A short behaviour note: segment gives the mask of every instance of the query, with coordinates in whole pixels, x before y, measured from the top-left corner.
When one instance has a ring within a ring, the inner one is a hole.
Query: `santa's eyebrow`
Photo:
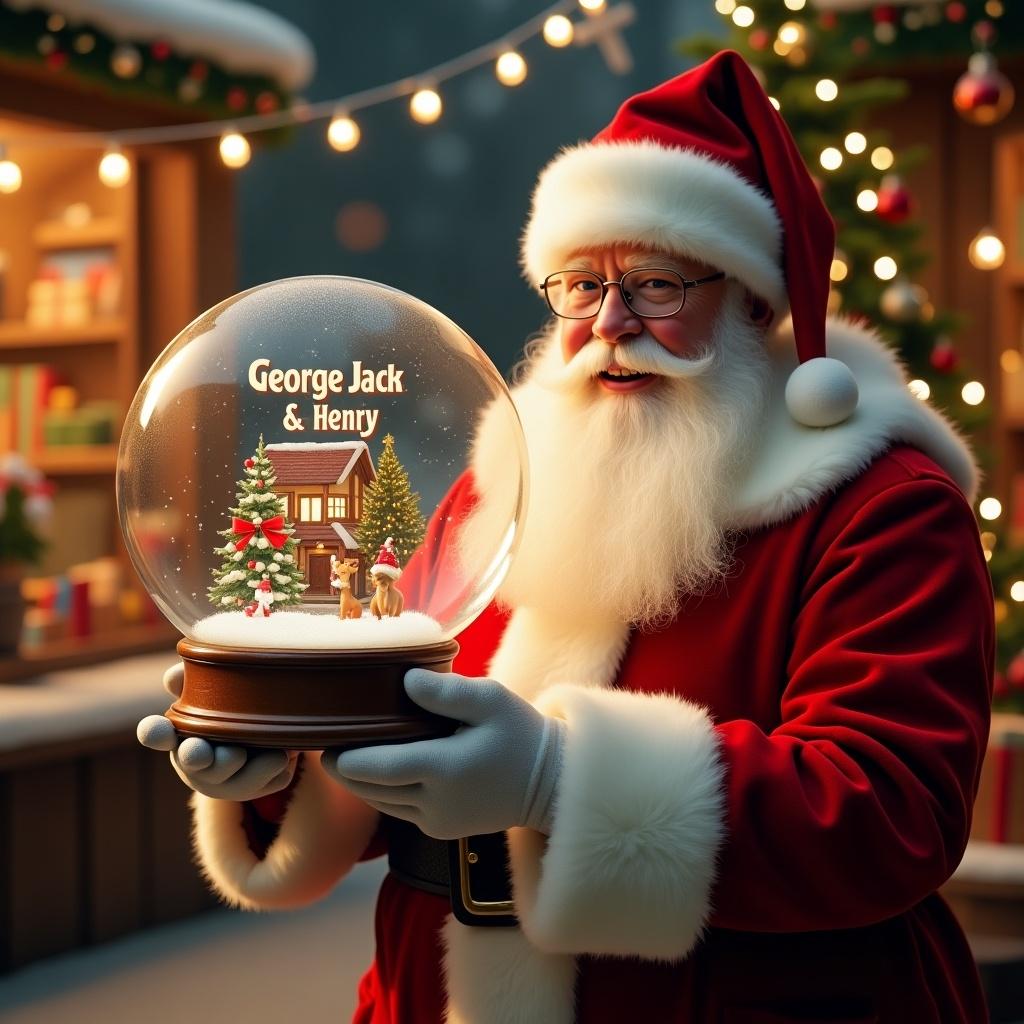
[[[622,265],[629,270],[639,267],[654,268],[669,268],[684,271],[685,263],[677,257],[663,253],[639,253],[625,258]]]

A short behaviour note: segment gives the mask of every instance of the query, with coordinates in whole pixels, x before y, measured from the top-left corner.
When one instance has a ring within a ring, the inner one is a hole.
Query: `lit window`
[[[279,508],[281,513],[286,519],[290,518],[289,511],[289,502],[290,494],[279,495]]]
[[[345,518],[347,514],[347,497],[333,495],[328,497],[327,502],[327,515],[328,519],[338,519]]]
[[[323,520],[322,507],[322,498],[318,496],[303,496],[299,498],[300,508],[300,520],[304,522],[319,522]]]

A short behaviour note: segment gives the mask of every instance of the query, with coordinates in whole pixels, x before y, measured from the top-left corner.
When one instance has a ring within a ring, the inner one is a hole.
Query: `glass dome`
[[[518,417],[503,379],[483,351],[455,323],[427,304],[390,286],[348,277],[316,276],[275,281],[235,295],[200,316],[174,339],[147,373],[132,403],[121,439],[117,473],[118,511],[127,546],[138,573],[164,615],[192,641],[232,648],[349,650],[416,647],[451,639],[484,609],[503,580],[516,545],[526,493],[526,454]],[[465,490],[474,429],[483,411],[505,418],[519,446],[508,454],[508,485],[499,514],[488,517],[483,543],[475,536],[471,554],[456,542],[454,517],[435,514],[453,488]]]

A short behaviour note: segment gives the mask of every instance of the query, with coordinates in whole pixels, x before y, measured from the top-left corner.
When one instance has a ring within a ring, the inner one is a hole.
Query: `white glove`
[[[387,814],[413,822],[427,835],[443,840],[497,832],[518,825],[549,833],[566,729],[563,721],[545,716],[497,681],[411,668],[405,675],[405,693],[423,709],[467,723],[449,737],[390,746],[376,746],[342,752],[325,750],[321,759],[327,773],[372,807]]]
[[[207,797],[238,802],[251,800],[287,788],[294,774],[299,753],[280,750],[247,750],[243,747],[211,743],[198,737],[190,737],[180,741],[172,723],[162,715],[151,715],[140,721],[137,727],[137,738],[142,745],[153,750],[169,751],[173,769],[187,786]],[[184,666],[180,662],[164,673],[163,686],[175,698],[180,697],[183,684]]]

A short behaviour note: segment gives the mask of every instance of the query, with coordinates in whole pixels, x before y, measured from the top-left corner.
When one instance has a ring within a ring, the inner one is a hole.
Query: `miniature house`
[[[282,498],[285,518],[295,529],[294,537],[298,542],[298,561],[308,583],[305,599],[337,599],[330,586],[331,555],[339,559],[358,557],[360,572],[353,577],[353,592],[356,597],[366,596],[365,559],[355,538],[362,515],[364,490],[376,476],[366,443],[361,441],[266,444],[265,450],[273,465],[276,476],[274,491]]]

